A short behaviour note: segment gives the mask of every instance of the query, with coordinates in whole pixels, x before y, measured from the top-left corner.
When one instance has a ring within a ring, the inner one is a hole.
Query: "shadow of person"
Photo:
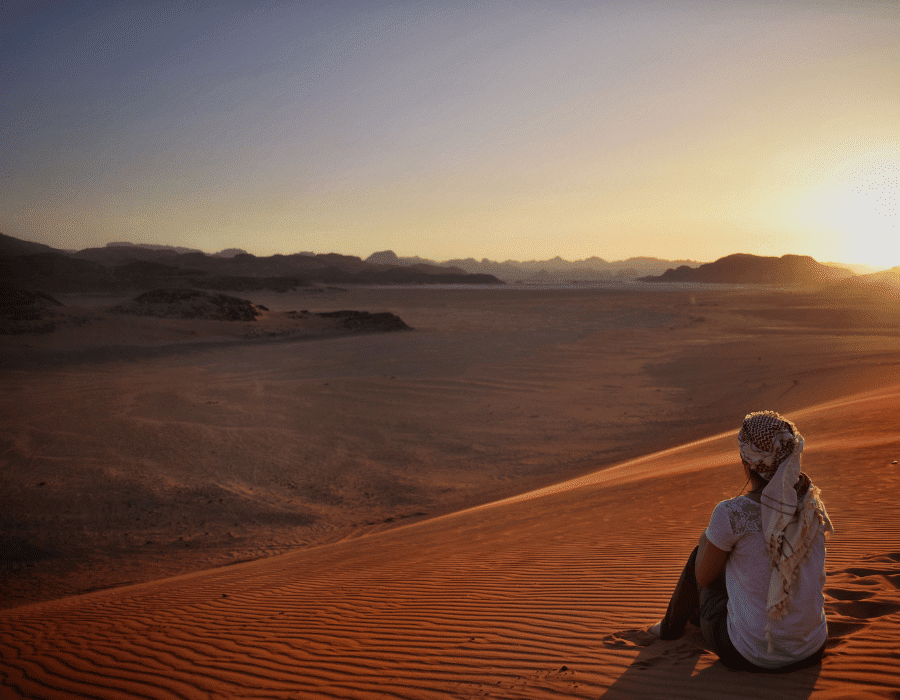
[[[639,654],[620,677],[600,696],[606,700],[630,700],[634,698],[684,698],[697,699],[789,697],[798,700],[809,698],[815,688],[821,669],[821,664],[803,670],[782,674],[754,673],[729,669],[720,662],[714,653],[706,649],[700,631],[694,628],[679,640],[663,641],[643,630],[627,630],[609,635],[602,640],[607,648],[641,648]]]

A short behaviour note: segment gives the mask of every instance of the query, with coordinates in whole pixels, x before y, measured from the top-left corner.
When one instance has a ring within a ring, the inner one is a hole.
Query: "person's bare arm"
[[[722,572],[730,552],[722,550],[717,547],[708,541],[704,532],[700,539],[698,552],[695,564],[695,572],[696,578],[699,584],[704,587],[709,586]]]

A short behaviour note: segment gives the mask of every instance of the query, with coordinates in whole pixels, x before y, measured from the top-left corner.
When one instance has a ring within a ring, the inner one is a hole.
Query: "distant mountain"
[[[394,251],[388,250],[385,251],[377,252],[370,255],[365,261],[375,264],[398,265],[404,264]]]
[[[467,273],[460,269],[421,264],[411,266],[368,263],[358,257],[335,254],[300,254],[257,257],[235,248],[216,255],[169,246],[139,245],[120,243],[68,253],[0,234],[0,278],[5,286],[47,292],[118,292],[166,287],[194,288],[221,291],[248,291],[268,288],[281,291],[311,284],[502,284],[500,280],[490,275]]]
[[[106,244],[106,248],[115,248],[140,249],[160,252],[161,251],[179,254],[196,253],[205,254],[202,250],[177,246],[153,244],[136,244],[128,242],[111,242]],[[248,255],[247,251],[239,248],[228,248],[217,253],[211,254],[215,257],[231,258],[237,255]],[[312,252],[307,255],[314,255]]]
[[[62,252],[46,245],[22,240],[0,233],[0,256],[18,256],[39,253],[55,253]]]
[[[374,253],[365,260],[348,255],[301,253],[257,257],[235,247],[212,255],[188,248],[121,242],[71,253],[0,234],[0,280],[5,286],[53,293],[98,291],[113,292],[179,287],[220,291],[283,290],[313,284],[501,284],[505,281],[554,284],[582,281],[636,280],[737,283],[826,284],[854,276],[847,268],[818,263],[809,256],[785,255],[780,258],[735,254],[704,265],[691,260],[668,261],[646,256],[611,262],[595,257],[572,262],[559,257],[541,261],[479,261],[472,258],[438,262],[418,257],[401,257],[389,250]]]
[[[448,260],[442,263],[417,257],[399,257],[393,251],[387,250],[374,253],[365,260],[372,263],[414,266],[425,264],[435,266],[452,267],[471,274],[490,274],[506,282],[521,282],[538,284],[567,283],[575,281],[596,281],[633,280],[643,276],[661,274],[673,265],[698,266],[700,262],[688,260],[668,261],[650,257],[636,257],[621,261],[607,261],[597,256],[577,261],[568,261],[558,256],[552,259],[541,261],[512,261],[497,262],[486,259],[478,260],[473,258]]]
[[[0,280],[4,286],[32,291],[51,292],[82,292],[109,291],[121,288],[112,270],[98,263],[85,260],[79,260],[61,252],[40,252],[29,254],[10,256],[0,256]]]
[[[827,287],[824,293],[846,300],[854,299],[863,300],[889,300],[895,303],[900,301],[900,265],[893,268],[879,272],[856,276],[842,280]]]
[[[759,256],[747,254],[733,254],[695,268],[684,266],[668,270],[661,275],[643,277],[642,281],[659,282],[688,282],[742,284],[823,284],[853,276],[853,272],[847,269],[820,264],[809,256],[787,255],[780,257]]]
[[[177,246],[153,244],[136,244],[128,242],[110,242],[105,245],[111,247],[138,248],[157,251],[167,251],[175,253],[202,253],[202,251],[195,249]]]
[[[822,264],[832,267],[835,267],[848,269],[858,275],[865,275],[878,272],[884,269],[870,265],[864,264],[849,264],[834,262],[823,262]]]
[[[237,255],[248,255],[247,251],[237,248],[229,248],[214,254],[216,257],[220,257],[231,258]]]

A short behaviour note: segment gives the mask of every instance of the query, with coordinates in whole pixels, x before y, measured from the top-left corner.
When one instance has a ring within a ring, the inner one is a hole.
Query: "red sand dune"
[[[523,496],[410,525],[247,564],[2,611],[0,615],[0,684],[4,698],[654,698],[900,698],[900,514],[895,501],[898,490],[897,385],[791,413],[807,440],[803,466],[820,487],[837,531],[828,546],[826,601],[831,637],[822,666],[782,676],[763,676],[726,670],[706,651],[696,630],[675,643],[656,640],[642,630],[660,617],[684,560],[699,536],[716,501],[736,495],[742,486],[733,433],[718,435]]]

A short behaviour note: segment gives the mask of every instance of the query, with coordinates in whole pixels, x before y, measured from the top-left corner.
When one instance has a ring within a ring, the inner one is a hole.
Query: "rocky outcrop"
[[[380,332],[404,330],[413,330],[401,318],[389,312],[373,313],[362,311],[343,310],[331,312],[323,312],[315,314],[323,318],[335,319],[340,327],[357,332]]]
[[[47,294],[9,287],[0,287],[0,335],[13,335],[39,333],[45,333],[54,330],[60,317],[59,311],[63,305],[57,300]]]
[[[165,318],[199,319],[233,321],[254,321],[264,307],[257,306],[248,300],[221,294],[213,294],[191,289],[157,289],[139,295],[132,301],[112,307],[110,311],[117,313]]]

